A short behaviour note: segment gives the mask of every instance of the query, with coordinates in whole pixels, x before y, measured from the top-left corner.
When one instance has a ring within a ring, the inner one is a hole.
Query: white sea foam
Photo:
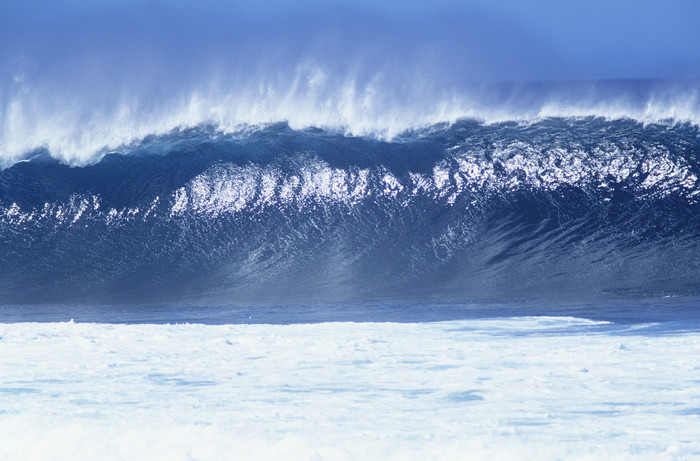
[[[411,324],[336,323],[309,325],[125,325],[64,323],[0,325],[0,459],[201,459],[687,459],[700,455],[698,367],[700,336],[697,332],[655,334],[648,328],[629,329],[580,319],[543,317]]]

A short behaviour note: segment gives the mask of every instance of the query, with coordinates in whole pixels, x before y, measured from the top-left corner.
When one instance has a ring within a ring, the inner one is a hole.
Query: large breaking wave
[[[142,139],[87,165],[71,166],[53,159],[47,151],[34,151],[34,159],[0,170],[0,298],[3,302],[172,300],[222,303],[333,301],[385,298],[496,299],[602,299],[614,297],[700,294],[700,133],[696,125],[673,122],[644,124],[630,119],[550,117],[527,122],[487,123],[465,120],[406,131],[389,139],[348,135],[334,130],[294,129],[285,123],[228,134],[214,126],[202,125]]]

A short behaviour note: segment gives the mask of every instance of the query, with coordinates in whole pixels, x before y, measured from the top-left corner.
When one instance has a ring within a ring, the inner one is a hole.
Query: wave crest
[[[322,78],[324,71],[304,69],[291,77],[292,82],[259,83],[228,86],[217,85],[163,96],[157,103],[139,95],[105,97],[101,104],[78,94],[57,94],[28,86],[9,96],[5,112],[0,114],[0,165],[5,167],[36,155],[37,150],[45,150],[52,156],[71,165],[83,165],[94,162],[107,152],[127,152],[144,139],[208,125],[221,134],[249,133],[282,122],[297,130],[318,128],[351,136],[362,136],[391,141],[405,133],[444,123],[452,124],[460,120],[470,119],[489,124],[511,121],[531,123],[549,118],[602,117],[611,120],[629,119],[644,123],[689,123],[697,125],[700,121],[699,81],[622,81],[533,84],[471,85],[448,88],[411,82],[401,85],[386,79]]]

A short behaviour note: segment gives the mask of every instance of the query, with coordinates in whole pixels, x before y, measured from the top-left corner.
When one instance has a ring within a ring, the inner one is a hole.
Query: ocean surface
[[[700,133],[696,124],[669,122],[652,123],[597,117],[548,117],[537,121],[489,123],[465,120],[408,131],[389,140],[312,128],[294,130],[284,123],[228,134],[209,126],[179,129],[103,153],[84,165],[67,165],[40,148],[30,158],[0,170],[0,294],[3,304],[127,304],[170,303],[181,305],[279,305],[316,303],[434,301],[613,303],[634,299],[694,297],[699,295],[700,179]]]
[[[0,454],[3,459],[615,459],[690,459],[700,456],[700,132],[693,120],[639,120],[635,118],[570,114],[519,120],[489,121],[468,118],[416,127],[391,136],[380,133],[357,134],[330,127],[293,127],[285,122],[227,129],[210,123],[176,128],[70,159],[38,145],[0,170]]]

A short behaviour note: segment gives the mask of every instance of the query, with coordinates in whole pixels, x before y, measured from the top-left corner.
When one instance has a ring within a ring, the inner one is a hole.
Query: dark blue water
[[[700,298],[685,297],[614,300],[582,303],[515,300],[500,302],[492,300],[456,300],[448,302],[399,300],[271,305],[187,305],[177,303],[121,304],[72,303],[68,304],[10,305],[0,306],[2,322],[70,322],[145,324],[201,323],[206,324],[281,324],[335,322],[428,322],[470,319],[489,319],[536,316],[575,317],[607,322],[589,327],[591,333],[603,331],[638,331],[640,324],[646,334],[674,334],[690,331],[700,331]]]
[[[207,126],[150,138],[88,166],[70,167],[37,150],[33,160],[0,170],[0,302],[4,321],[26,318],[131,321],[273,322],[343,320],[421,320],[500,315],[584,315],[597,318],[635,319],[635,304],[648,321],[660,312],[694,314],[700,292],[700,164],[700,135],[697,126],[673,123],[644,125],[631,120],[553,118],[531,123],[485,124],[469,121],[411,131],[388,142],[313,129],[298,131],[281,124],[239,136],[225,135]]]

